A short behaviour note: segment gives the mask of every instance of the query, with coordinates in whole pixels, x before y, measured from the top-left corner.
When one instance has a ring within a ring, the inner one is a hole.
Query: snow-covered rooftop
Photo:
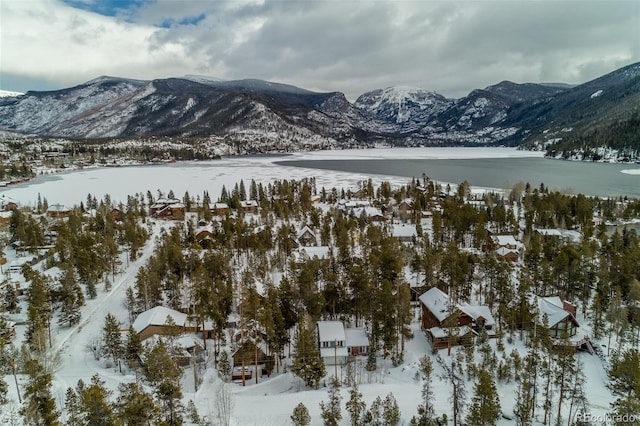
[[[167,317],[171,317],[177,326],[184,326],[187,321],[187,315],[169,308],[161,306],[157,306],[139,314],[133,324],[134,330],[139,333],[147,327],[151,325],[163,325],[167,322]]]
[[[335,342],[333,341],[344,342],[346,339],[344,324],[340,321],[318,321],[317,324],[319,341],[322,342]]]
[[[557,296],[553,296],[545,297],[535,296],[534,302],[537,307],[539,316],[538,319],[540,323],[545,313],[548,318],[548,323],[549,327],[552,327],[569,316],[573,317],[572,314],[564,309],[562,300]]]
[[[347,328],[344,330],[346,338],[346,345],[349,347],[364,347],[369,346],[369,340],[368,335],[366,330],[362,328]]]
[[[449,296],[436,287],[433,287],[422,294],[419,298],[420,302],[424,304],[435,317],[441,322],[450,316],[451,309],[452,309]]]

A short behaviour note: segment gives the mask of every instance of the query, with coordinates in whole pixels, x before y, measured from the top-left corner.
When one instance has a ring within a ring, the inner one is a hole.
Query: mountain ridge
[[[341,92],[317,92],[286,84],[253,79],[222,81],[207,76],[189,76],[150,80],[138,80],[119,77],[101,76],[73,87],[51,91],[30,91],[22,95],[0,98],[0,129],[30,135],[75,138],[119,138],[157,136],[180,137],[213,137],[262,149],[285,150],[356,147],[382,143],[396,146],[441,145],[521,145],[531,148],[542,149],[561,140],[580,138],[587,132],[615,126],[637,114],[640,103],[640,62],[625,67],[585,83],[572,87],[561,84],[514,83],[507,80],[471,92],[462,98],[451,99],[432,91],[408,86],[393,86],[364,93],[351,104]]]

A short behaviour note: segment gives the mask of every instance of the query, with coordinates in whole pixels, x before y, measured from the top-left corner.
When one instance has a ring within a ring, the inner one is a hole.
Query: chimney
[[[577,305],[567,301],[563,301],[563,310],[564,310],[570,313],[575,317],[577,316]]]

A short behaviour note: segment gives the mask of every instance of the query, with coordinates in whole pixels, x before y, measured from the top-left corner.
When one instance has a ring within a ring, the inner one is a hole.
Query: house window
[[[360,346],[359,348],[359,352],[361,353],[365,353],[366,351],[366,347],[364,346]]]

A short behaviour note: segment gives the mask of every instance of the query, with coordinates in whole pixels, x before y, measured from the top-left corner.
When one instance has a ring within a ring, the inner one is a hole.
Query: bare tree
[[[228,426],[230,425],[234,406],[234,402],[230,384],[221,381],[216,390],[215,411],[216,425]]]

